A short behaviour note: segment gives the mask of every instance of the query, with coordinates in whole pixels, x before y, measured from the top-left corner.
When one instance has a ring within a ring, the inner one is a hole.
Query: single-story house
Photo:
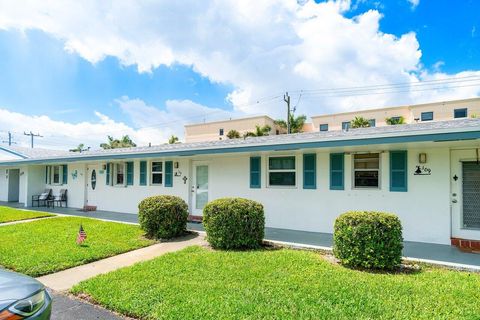
[[[317,132],[227,140],[71,153],[56,156],[40,155],[23,159],[0,161],[0,201],[7,201],[5,189],[18,185],[19,202],[31,206],[31,197],[42,192],[46,188],[52,188],[56,194],[61,189],[68,189],[68,206],[80,209],[87,205],[102,210],[137,214],[137,204],[146,197],[161,194],[177,195],[188,203],[191,216],[201,216],[203,208],[208,201],[223,197],[244,197],[258,201],[265,206],[266,226],[287,229],[332,233],[335,217],[348,210],[377,210],[396,213],[403,223],[405,240],[443,244],[451,244],[451,238],[480,240],[480,119],[459,119],[454,120],[335,131]],[[19,170],[19,184],[9,184],[11,170]]]

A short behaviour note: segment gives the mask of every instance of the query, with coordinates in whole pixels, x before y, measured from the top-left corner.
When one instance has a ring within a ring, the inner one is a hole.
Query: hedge
[[[183,235],[186,231],[187,227],[188,211],[188,207],[184,200],[176,196],[161,195],[157,196],[149,197],[141,201],[138,207],[139,209],[139,218],[140,226],[146,233],[147,237],[162,239],[167,239]]]
[[[402,228],[400,220],[396,215],[387,213],[370,211],[350,211],[341,215],[336,219],[334,227],[334,254],[344,265],[355,268],[378,269],[392,270],[398,267],[401,262],[402,251],[403,247]]]
[[[263,205],[255,201],[241,198],[223,198],[212,201],[206,205],[203,211],[203,224],[207,234],[207,240],[213,248],[222,249],[254,249],[261,246],[264,235],[265,219]]]

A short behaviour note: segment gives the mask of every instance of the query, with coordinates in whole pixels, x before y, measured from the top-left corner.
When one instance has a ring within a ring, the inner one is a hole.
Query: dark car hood
[[[23,299],[31,295],[44,288],[43,284],[36,280],[30,277],[20,274],[0,269],[0,306],[6,301]]]

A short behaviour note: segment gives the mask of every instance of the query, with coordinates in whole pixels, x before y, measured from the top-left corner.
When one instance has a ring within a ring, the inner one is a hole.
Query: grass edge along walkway
[[[34,211],[23,209],[12,208],[4,206],[0,206],[0,226],[4,225],[4,223],[7,223],[19,221],[29,220],[47,217],[51,217],[55,216],[55,214],[39,211]]]

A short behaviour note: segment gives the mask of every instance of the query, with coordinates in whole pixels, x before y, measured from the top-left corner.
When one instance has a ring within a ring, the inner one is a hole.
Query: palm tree
[[[255,126],[255,131],[253,132],[246,132],[244,135],[244,137],[255,137],[266,136],[270,134],[271,128],[269,125],[265,125],[261,127],[258,125]]]
[[[292,114],[290,114],[290,133],[299,133],[303,132],[303,127],[305,123],[307,118],[306,115],[300,115],[296,117]],[[282,128],[287,129],[287,124],[285,120],[279,119],[275,120],[275,124],[281,127]]]
[[[394,117],[386,118],[386,123],[389,125],[394,125],[405,124],[405,118],[402,116],[398,116],[400,117]]]
[[[241,137],[240,133],[236,130],[233,129],[231,130],[227,133],[227,137],[230,139],[236,139]]]
[[[172,134],[168,141],[169,144],[174,144],[179,142],[179,138],[177,136],[173,135]]]
[[[370,122],[365,118],[361,116],[357,117],[355,117],[351,122],[350,124],[351,128],[363,128],[370,127]]]
[[[124,135],[119,141],[119,139],[115,139],[111,136],[108,136],[108,141],[109,142],[100,144],[100,147],[104,149],[110,149],[123,148],[136,147],[136,145],[131,139],[128,135]]]
[[[85,145],[82,143],[80,144],[75,148],[68,150],[71,152],[80,152],[88,150],[90,148],[85,148]]]

